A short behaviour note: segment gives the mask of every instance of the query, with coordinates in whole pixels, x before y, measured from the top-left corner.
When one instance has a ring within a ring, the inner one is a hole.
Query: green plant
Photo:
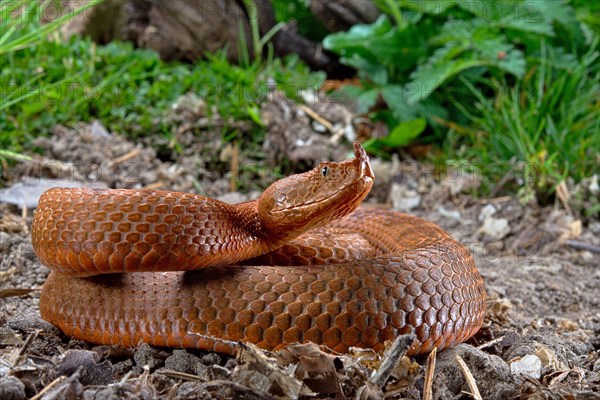
[[[256,4],[254,0],[242,0],[247,13],[251,30],[251,36],[254,55],[254,60],[258,61],[262,60],[264,46],[271,43],[268,43],[276,33],[284,27],[285,23],[280,21],[261,37],[260,35],[257,8]],[[247,53],[247,48],[245,35],[241,25],[240,28],[240,41],[239,45],[241,56],[240,58],[245,66],[249,65],[250,63],[249,55]],[[269,46],[269,54],[272,54],[272,50]],[[271,59],[272,55],[268,58]]]
[[[294,56],[283,59],[256,60],[244,66],[231,65],[223,52],[207,56],[207,60],[198,60],[195,65],[163,62],[154,51],[135,49],[131,43],[112,42],[104,46],[98,46],[89,39],[75,36],[68,40],[47,40],[44,35],[28,47],[24,46],[0,58],[0,148],[17,154],[38,135],[47,135],[56,124],[70,125],[76,122],[98,119],[111,131],[132,137],[156,134],[172,137],[180,122],[172,116],[172,107],[179,97],[189,92],[195,93],[205,102],[208,115],[216,112],[228,119],[252,121],[250,132],[244,132],[226,125],[222,127],[223,140],[231,140],[239,135],[247,133],[245,140],[254,141],[264,132],[259,111],[261,104],[276,87],[295,99],[299,97],[298,90],[318,88],[324,78],[323,74],[313,73]],[[40,19],[32,17],[18,29],[21,35],[32,37],[28,32],[40,32]],[[0,157],[14,159],[3,152]],[[3,21],[4,26],[12,26],[10,21]],[[16,19],[18,14],[9,13]]]
[[[299,33],[305,37],[315,41],[321,41],[329,33],[323,24],[310,9],[311,0],[271,0],[276,21],[283,22],[295,21]]]
[[[39,20],[49,5],[50,1],[8,2],[0,6],[0,56],[8,62],[9,69],[2,69],[0,84],[0,117],[2,111],[32,98],[50,89],[50,85],[40,84],[41,76],[33,74],[24,81],[18,83],[12,68],[15,64],[15,52],[21,51],[37,46],[51,34],[55,32],[68,21],[76,16],[102,2],[104,0],[93,0],[63,15],[46,24],[42,25]],[[6,149],[0,150],[0,159],[3,169],[7,160],[14,161],[21,161],[30,158],[16,151],[19,146],[10,146],[14,150]],[[68,77],[60,79],[60,83],[65,84],[72,79]],[[4,125],[0,121],[0,128]],[[33,85],[37,86],[31,90]]]
[[[8,2],[0,8],[0,32],[3,32],[0,38],[0,55],[23,49],[28,48],[45,40],[47,36],[61,28],[69,20],[104,1],[105,0],[92,0],[85,4],[45,24],[40,24],[39,18],[46,13],[45,12],[52,2],[46,0],[44,1],[22,1]]]
[[[346,92],[357,100],[360,112],[368,112],[382,99],[388,110],[371,113],[371,117],[386,121],[391,132],[403,122],[426,117],[428,124],[429,140],[443,139],[445,128],[438,120],[454,119],[457,110],[448,101],[445,92],[451,91],[461,77],[474,82],[483,77],[516,82],[523,78],[528,68],[539,62],[542,42],[547,43],[557,50],[556,64],[571,64],[577,53],[586,47],[582,24],[576,20],[573,8],[564,0],[529,2],[522,0],[508,2],[502,1],[465,2],[450,0],[443,2],[381,0],[376,2],[386,13],[371,25],[356,25],[347,32],[335,33],[325,38],[324,47],[339,54],[342,62],[356,69],[361,80],[361,86],[348,88]],[[416,137],[417,133],[413,132],[405,138]]]
[[[470,124],[459,129],[464,140],[457,140],[467,144],[463,152],[458,152],[452,148],[447,149],[450,157],[466,158],[485,179],[484,191],[497,190],[499,182],[518,192],[519,197],[525,202],[537,195],[543,198],[552,194],[558,184],[568,179],[578,182],[598,172],[600,141],[600,70],[598,66],[598,52],[594,50],[599,42],[597,38],[592,44],[591,48],[570,71],[557,67],[556,59],[563,56],[542,45],[541,63],[531,68],[522,80],[511,86],[506,80],[481,79],[474,83],[465,78],[461,79],[470,94],[476,98],[475,106],[471,109],[465,106],[459,97],[453,97],[452,102],[469,118]],[[494,93],[491,97],[487,89]]]

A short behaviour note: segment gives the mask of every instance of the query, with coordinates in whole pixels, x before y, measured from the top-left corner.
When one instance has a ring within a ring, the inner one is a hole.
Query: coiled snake
[[[379,349],[400,334],[413,332],[417,338],[408,353],[414,355],[451,346],[469,338],[481,327],[485,305],[485,292],[482,280],[467,249],[431,222],[397,212],[358,206],[371,189],[374,177],[366,154],[360,145],[355,143],[355,159],[320,164],[316,169],[274,182],[258,200],[232,205],[193,194],[153,190],[51,189],[42,195],[34,217],[31,237],[36,255],[51,269],[40,298],[41,316],[69,336],[95,343],[134,346],[143,341],[158,346],[198,348],[234,354],[240,341],[250,342],[270,351],[295,342],[314,342],[344,353],[352,346]]]

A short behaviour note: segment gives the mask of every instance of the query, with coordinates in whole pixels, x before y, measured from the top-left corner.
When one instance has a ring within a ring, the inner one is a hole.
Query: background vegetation
[[[340,55],[344,63],[357,69],[361,82],[361,86],[348,88],[347,93],[358,100],[359,108],[373,119],[385,121],[391,131],[389,137],[367,143],[374,152],[389,151],[390,147],[404,146],[420,135],[419,141],[440,144],[442,162],[452,159],[469,162],[470,166],[485,178],[480,192],[489,193],[499,181],[506,182],[508,191],[518,191],[523,200],[529,200],[536,192],[543,197],[554,192],[557,184],[570,177],[577,182],[598,172],[600,140],[600,76],[598,68],[598,21],[600,14],[597,4],[555,0],[545,1],[414,2],[377,1],[385,13],[373,24],[355,26],[349,31],[325,37],[324,46]],[[503,179],[515,171],[536,176],[522,181]],[[381,99],[386,103],[383,109],[374,107]]]
[[[448,0],[443,2],[376,0],[383,13],[376,22],[329,35],[310,13],[307,0],[273,3],[279,21],[297,19],[300,31],[315,40],[322,40],[324,47],[340,55],[342,62],[356,69],[361,84],[344,87],[344,93],[356,101],[360,112],[389,126],[389,136],[371,139],[364,144],[370,152],[384,157],[413,142],[434,145],[430,157],[440,166],[460,160],[484,178],[478,194],[501,193],[518,194],[523,201],[551,198],[560,182],[575,184],[597,173],[600,162],[600,74],[599,67],[600,3],[582,0],[516,1],[489,0],[474,2]],[[144,135],[171,135],[177,127],[166,118],[174,102],[186,92],[197,92],[207,103],[207,109],[238,119],[252,121],[255,127],[246,140],[260,141],[264,131],[258,110],[273,84],[293,96],[298,89],[318,88],[325,76],[311,71],[295,58],[273,59],[269,52],[261,59],[247,55],[242,66],[228,64],[223,54],[210,55],[192,65],[162,62],[152,51],[134,49],[131,44],[116,42],[100,47],[84,37],[64,41],[55,33],[64,20],[42,25],[38,13],[20,12],[16,2],[13,7],[0,7],[0,159],[15,159],[36,135],[47,134],[54,125],[99,119],[109,130],[133,137]],[[226,126],[221,135],[228,141],[240,133]],[[39,2],[29,1],[25,7],[39,7]],[[597,205],[587,212],[598,213]],[[244,91],[257,96],[240,95]]]

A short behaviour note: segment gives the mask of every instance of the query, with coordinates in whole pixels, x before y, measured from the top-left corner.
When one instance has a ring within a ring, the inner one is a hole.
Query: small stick
[[[471,372],[466,364],[462,358],[457,354],[455,358],[459,365],[466,380],[471,392],[466,394],[470,395],[476,400],[483,400],[479,391],[477,385],[473,376]]]
[[[513,197],[511,196],[500,196],[502,197],[498,197],[487,199],[483,199],[479,200],[480,203],[485,204],[492,204],[510,201]]]
[[[584,242],[577,240],[567,240],[566,243],[570,246],[576,249],[581,250],[585,250],[589,251],[593,253],[600,254],[600,246],[595,245],[590,243]]]
[[[13,368],[21,364],[23,358],[27,350],[33,341],[38,335],[38,331],[33,331],[27,338],[21,347],[13,364]]]
[[[404,335],[398,336],[387,353],[386,356],[377,372],[372,377],[370,380],[372,384],[380,387],[386,382],[400,359],[404,356],[415,339],[413,335],[407,334],[409,335]]]
[[[230,192],[235,192],[237,188],[237,179],[239,172],[239,148],[237,144],[238,143],[234,143],[232,150],[231,165],[230,170],[231,174],[230,181]]]
[[[27,205],[23,204],[22,207],[21,211],[22,225],[25,229],[25,233],[29,233],[28,232],[27,224],[25,222],[27,218],[28,212],[28,210]]]
[[[569,215],[573,215],[572,211],[570,207],[569,202],[571,196],[568,188],[564,180],[557,185],[555,191],[558,198]]]
[[[164,187],[164,183],[160,182],[156,182],[149,184],[143,187],[145,189],[150,190],[159,189],[163,187]]]
[[[411,334],[397,336],[392,345],[385,354],[383,361],[377,371],[356,393],[355,399],[360,400],[375,399],[379,399],[383,397],[382,387],[383,387],[399,361],[405,354],[415,339],[415,336]]]
[[[333,125],[327,120],[322,117],[313,110],[306,106],[299,103],[298,108],[299,108],[303,111],[310,117],[317,121],[318,122],[331,132],[333,133],[334,131]]]
[[[504,339],[504,336],[497,338],[482,344],[476,347],[479,350],[481,350],[492,346],[500,342]]]
[[[55,386],[57,385],[66,379],[68,378],[64,376],[60,376],[55,379],[38,393],[29,400],[37,400],[39,399],[46,393]]]
[[[28,294],[34,291],[39,291],[42,289],[30,288],[9,288],[5,289],[0,289],[0,298],[15,297],[23,296]]]
[[[135,148],[127,153],[113,160],[113,164],[119,164],[137,156],[140,152],[140,148]]]
[[[161,371],[156,371],[163,375],[173,378],[177,378],[192,381],[200,381],[202,380],[199,376],[174,370],[159,370]]]
[[[426,366],[426,371],[424,385],[424,391],[423,400],[433,400],[432,389],[433,379],[435,371],[437,350],[437,347],[434,347],[427,359]]]

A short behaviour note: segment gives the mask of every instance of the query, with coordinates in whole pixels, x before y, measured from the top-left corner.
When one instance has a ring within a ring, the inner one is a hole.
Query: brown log
[[[249,54],[253,54],[251,26],[248,15],[242,1],[230,0],[129,0],[123,1],[107,0],[102,5],[89,13],[76,17],[65,29],[66,35],[76,34],[91,35],[94,40],[105,43],[113,39],[129,40],[135,42],[138,47],[154,49],[164,60],[182,60],[192,62],[206,54],[226,48],[229,62],[239,62],[239,47],[245,46]],[[326,71],[330,77],[344,77],[352,74],[352,70],[340,64],[336,55],[323,49],[320,43],[309,40],[298,33],[296,23],[292,20],[271,39],[277,57],[295,53],[313,69]],[[334,2],[314,1],[311,5],[317,16],[336,29],[348,26],[353,23],[370,21],[376,18],[371,2],[363,0],[339,0]],[[259,32],[261,37],[268,33],[276,24],[272,2],[268,0],[254,0],[257,10]],[[90,0],[76,0],[78,6]]]
[[[310,9],[315,16],[323,22],[327,29],[333,32],[344,31],[348,30],[354,25],[364,23],[371,23],[375,21],[380,14],[380,12],[372,1],[360,0],[337,0],[333,1],[323,0],[312,0],[310,4]]]

